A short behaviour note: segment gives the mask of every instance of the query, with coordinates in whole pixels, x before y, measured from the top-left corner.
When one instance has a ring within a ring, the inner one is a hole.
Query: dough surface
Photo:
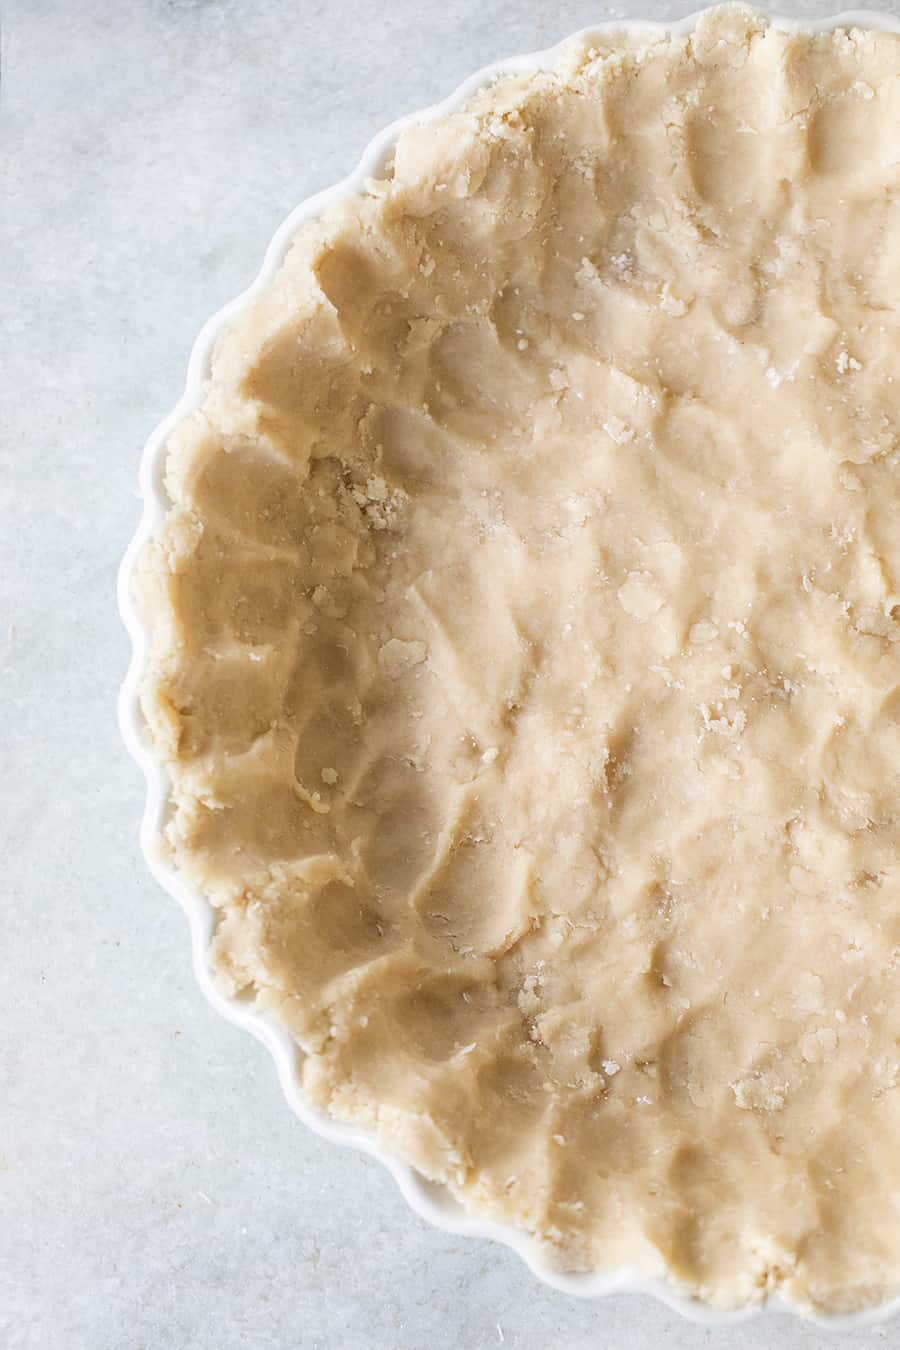
[[[784,34],[744,8],[724,8],[682,38],[624,34],[590,50],[573,45],[554,70],[501,80],[456,114],[403,134],[386,178],[301,231],[275,283],[220,339],[203,407],[172,434],[166,467],[171,509],[141,562],[139,597],[153,639],[142,697],[155,748],[173,779],[166,844],[179,871],[218,908],[211,958],[223,983],[283,1021],[304,1051],[305,1092],[326,1111],[361,1124],[475,1211],[531,1231],[567,1270],[630,1264],[722,1306],[781,1292],[800,1303],[840,1312],[900,1293],[900,815],[900,519],[897,494],[900,261],[900,40],[881,33]]]

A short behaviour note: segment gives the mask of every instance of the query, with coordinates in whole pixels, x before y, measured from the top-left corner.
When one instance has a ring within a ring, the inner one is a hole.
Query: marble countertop
[[[546,45],[591,22],[637,14],[675,18],[691,4],[640,0],[605,6],[585,0],[384,0],[379,6],[308,0],[8,0],[4,7],[0,123],[0,762],[3,980],[0,984],[0,1343],[8,1350],[477,1350],[502,1344],[520,1350],[647,1350],[651,1347],[810,1350],[831,1341],[818,1329],[778,1316],[722,1331],[691,1325],[647,1298],[578,1303],[538,1285],[510,1251],[434,1231],[412,1215],[379,1165],[314,1137],[286,1109],[266,1051],[210,1011],[192,981],[185,918],[149,878],[137,851],[142,785],[117,736],[114,698],[129,655],[115,609],[115,569],[139,514],[135,475],[142,441],[179,395],[192,339],[207,316],[251,281],[273,230],[296,202],[346,173],[371,135],[393,117],[442,97],[475,68],[502,56]],[[845,1336],[853,1350],[900,1344],[900,1323]],[[827,4],[791,4],[798,17],[826,14]]]

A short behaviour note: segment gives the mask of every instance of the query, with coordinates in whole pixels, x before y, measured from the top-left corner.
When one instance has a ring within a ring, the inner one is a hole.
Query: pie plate
[[[714,1309],[681,1291],[674,1279],[648,1277],[626,1267],[570,1274],[552,1268],[537,1241],[526,1233],[470,1214],[445,1187],[429,1182],[412,1167],[386,1151],[372,1134],[328,1118],[305,1101],[300,1076],[303,1053],[284,1029],[254,1009],[249,999],[225,997],[215,985],[207,956],[217,917],[210,902],[167,863],[161,839],[170,813],[170,781],[165,767],[153,756],[138,693],[147,658],[148,636],[133,600],[133,576],[144,546],[163,521],[169,506],[164,481],[166,446],[173,429],[200,405],[209,376],[213,349],[221,332],[272,283],[300,226],[363,189],[367,179],[381,177],[401,134],[407,127],[451,114],[499,77],[540,71],[557,65],[568,48],[590,46],[593,40],[619,32],[684,35],[693,29],[704,10],[675,23],[611,22],[590,27],[545,50],[491,64],[464,81],[445,101],[392,123],[370,142],[354,171],[340,183],[312,197],[294,209],[272,238],[257,278],[249,288],[207,321],[193,345],[184,393],[174,409],[149,437],[141,461],[139,478],[144,512],[123,560],[118,579],[118,605],[134,648],[117,707],[125,744],[145,775],[147,796],[140,833],[141,847],[154,878],[183,906],[190,924],[194,972],[204,995],[221,1015],[255,1035],[271,1052],[288,1105],[305,1124],[326,1139],[352,1146],[376,1158],[391,1172],[408,1204],[418,1215],[449,1232],[498,1241],[513,1249],[543,1283],[570,1295],[588,1299],[626,1292],[650,1294],[685,1317],[708,1325],[732,1323],[757,1315],[761,1307],[755,1304],[732,1311]],[[850,11],[814,22],[767,16],[773,28],[796,32],[818,32],[847,27],[900,32],[900,19],[868,11]],[[832,1329],[858,1328],[881,1321],[900,1308],[900,1299],[844,1316],[816,1315],[775,1295],[766,1306],[806,1317]]]

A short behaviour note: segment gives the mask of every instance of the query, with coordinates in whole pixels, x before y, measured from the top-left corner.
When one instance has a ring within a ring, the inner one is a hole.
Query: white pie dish
[[[708,1324],[738,1321],[758,1312],[757,1305],[731,1312],[718,1311],[680,1293],[674,1281],[648,1278],[626,1268],[588,1274],[564,1274],[549,1267],[537,1243],[525,1233],[471,1216],[441,1187],[425,1181],[413,1168],[393,1157],[366,1132],[330,1120],[304,1102],[298,1069],[302,1054],[286,1032],[239,999],[227,999],[216,989],[206,960],[216,915],[210,904],[167,865],[159,845],[169,806],[169,775],[149,752],[137,691],[146,657],[147,637],[131,599],[133,573],[139,553],[168,508],[163,476],[166,443],[174,426],[199,405],[209,373],[211,353],[222,328],[272,281],[301,223],[320,215],[337,201],[360,190],[367,178],[377,177],[393,151],[398,135],[410,124],[449,114],[498,76],[539,70],[556,64],[569,44],[589,45],[592,36],[623,30],[679,34],[691,30],[699,16],[695,14],[675,24],[613,22],[594,26],[545,51],[496,63],[472,76],[441,104],[393,123],[372,141],[354,172],[336,186],[313,197],[293,211],[271,242],[259,275],[251,287],[207,322],[197,339],[191,355],[185,392],[175,409],[149,439],[139,473],[144,505],[143,519],[123,561],[119,579],[119,606],[135,650],[119,702],[119,715],[125,742],[147,777],[147,799],[140,839],[150,869],[160,884],[182,904],[190,921],[195,974],[210,1003],[229,1020],[245,1027],[265,1043],[273,1055],[288,1103],[303,1121],[326,1138],[351,1144],[378,1158],[391,1172],[408,1202],[418,1214],[448,1231],[495,1239],[515,1249],[539,1278],[556,1289],[585,1298],[626,1291],[652,1294],[683,1315]],[[794,31],[822,31],[841,26],[900,30],[900,20],[887,16],[854,10],[813,24],[771,17],[773,26]],[[848,1316],[816,1319],[829,1327],[859,1327],[885,1318],[900,1306],[900,1300]],[[797,1312],[805,1311],[775,1298],[769,1306]]]

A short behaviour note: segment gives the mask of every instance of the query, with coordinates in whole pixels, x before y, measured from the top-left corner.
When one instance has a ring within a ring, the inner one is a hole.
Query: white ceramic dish
[[[132,601],[132,577],[139,553],[169,508],[164,483],[165,446],[172,429],[200,404],[214,346],[223,327],[273,280],[301,223],[318,216],[338,200],[362,189],[365,179],[379,176],[392,154],[399,134],[410,125],[451,113],[499,76],[539,70],[555,65],[569,46],[589,44],[592,37],[627,30],[650,34],[690,32],[703,10],[675,23],[614,21],[584,29],[547,50],[500,61],[477,72],[441,103],[393,122],[371,141],[355,170],[345,180],[298,205],[275,233],[254,284],[207,321],[196,340],[190,358],[185,391],[177,405],[150,437],[143,452],[139,476],[144,505],[142,519],[123,559],[118,578],[118,604],[133,644],[131,664],[119,697],[119,723],[127,747],[146,775],[147,797],[140,835],[142,849],[153,876],[183,907],[190,922],[194,971],[204,995],[216,1010],[257,1037],[271,1051],[287,1101],[303,1122],[325,1138],[353,1146],[378,1159],[391,1172],[412,1210],[436,1226],[455,1233],[496,1240],[515,1250],[539,1279],[565,1293],[589,1299],[627,1291],[652,1295],[685,1317],[707,1324],[733,1323],[757,1314],[757,1306],[722,1313],[682,1294],[674,1281],[648,1278],[626,1267],[588,1274],[563,1274],[548,1266],[536,1242],[523,1232],[472,1216],[442,1187],[428,1182],[409,1165],[387,1153],[370,1134],[332,1120],[305,1103],[298,1070],[303,1054],[284,1030],[239,999],[227,999],[215,988],[206,959],[216,913],[204,896],[186,884],[164,860],[159,840],[169,811],[169,780],[165,769],[150,754],[138,692],[147,646],[146,634]],[[841,26],[900,31],[899,18],[867,11],[850,11],[814,22],[769,16],[772,26],[790,31],[827,31]],[[900,1299],[852,1315],[811,1319],[831,1329],[858,1328],[884,1320],[900,1308]],[[767,1306],[808,1316],[807,1312],[775,1297]]]

